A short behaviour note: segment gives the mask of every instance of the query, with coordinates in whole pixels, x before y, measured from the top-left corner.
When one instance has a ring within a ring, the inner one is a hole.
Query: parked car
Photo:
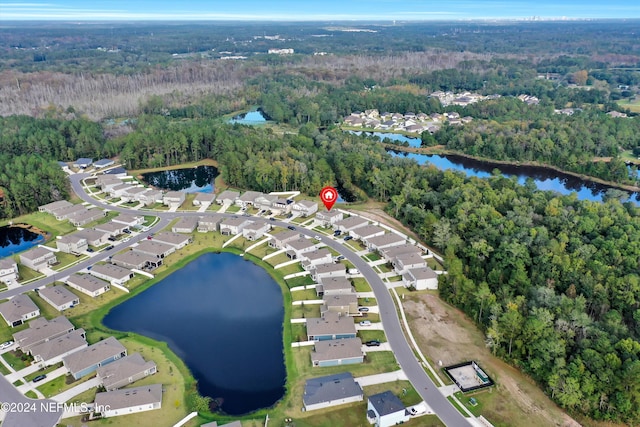
[[[105,251],[107,251],[113,249],[114,247],[115,246],[111,245],[107,247],[106,246]]]
[[[117,240],[113,237],[109,237],[108,240],[114,242]]]
[[[268,219],[271,221],[276,221],[276,218],[274,217],[272,217]]]
[[[372,340],[365,342],[365,345],[371,347],[376,346],[376,347],[381,345],[380,341],[376,340]]]
[[[127,234],[131,234],[131,231],[128,229],[124,229],[123,232]]]
[[[315,234],[314,239],[318,240],[321,240],[321,237],[319,235],[316,235]]]
[[[342,255],[338,255],[340,256],[337,256],[336,260],[340,261],[346,258]]]
[[[353,237],[348,235],[349,236],[345,236],[344,239],[344,241],[348,241],[353,239]]]
[[[150,235],[148,235],[147,238],[147,240],[152,240],[152,236]]]
[[[44,380],[46,377],[46,375],[44,374],[40,375],[39,375],[32,379],[34,380],[31,380],[35,383]]]
[[[413,407],[409,409],[410,414],[415,416],[416,415],[418,414],[418,411],[414,408]]]
[[[360,326],[371,326],[371,321],[367,320],[365,321],[363,321],[359,322]]]
[[[3,350],[10,347],[14,344],[14,341],[8,341],[1,344],[0,345],[0,350]]]
[[[286,227],[291,230],[295,230],[296,229],[295,226],[289,225],[291,226]]]
[[[360,312],[368,312],[369,310],[369,308],[367,307],[359,307],[358,310]]]
[[[92,253],[95,251],[93,250],[95,249],[89,248],[88,247],[87,252]]]
[[[342,231],[338,230],[337,229],[334,233],[334,236],[337,237],[341,235],[342,233]]]

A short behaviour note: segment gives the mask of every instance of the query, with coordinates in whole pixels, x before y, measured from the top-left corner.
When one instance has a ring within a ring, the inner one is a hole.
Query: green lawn
[[[380,373],[397,371],[399,367],[392,352],[388,351],[370,352],[365,358],[365,362],[361,364],[355,364],[339,366],[325,367],[312,367],[310,355],[311,357],[312,346],[304,346],[306,347],[292,348],[297,369],[304,377],[316,377],[343,372],[351,372],[354,377],[358,377]]]
[[[369,306],[367,307],[376,306],[377,304],[377,302],[375,298],[358,298],[358,305],[361,306]]]
[[[305,324],[291,324],[290,327],[291,332],[292,342],[306,341],[307,339],[307,335],[306,328]]]
[[[60,393],[76,386],[86,381],[95,376],[95,374],[91,374],[84,377],[78,380],[74,380],[71,375],[63,375],[52,380],[36,388],[44,395],[44,396],[48,398],[56,395]]]
[[[35,377],[39,376],[37,375],[47,374],[63,366],[62,362],[59,363],[51,366],[44,369],[41,369],[31,374],[24,377],[24,379],[28,382],[32,381]]]
[[[364,330],[362,329],[358,331],[358,335],[361,339],[364,342],[372,340],[377,340],[380,342],[387,342],[386,337],[384,331],[378,330]]]
[[[74,226],[67,221],[57,221],[54,216],[43,212],[36,212],[11,219],[5,219],[0,222],[0,226],[6,225],[12,220],[14,224],[23,223],[29,224],[50,234],[49,238],[54,240],[56,236],[70,233],[76,229]]]
[[[17,387],[24,384],[25,383],[21,380],[19,379],[12,383],[13,384],[13,386]]]
[[[19,350],[13,350],[3,354],[2,356],[7,363],[16,371],[18,371],[27,367],[30,366],[30,362],[34,359],[32,357],[25,355]]]
[[[466,417],[468,417],[468,416],[464,410],[461,407],[451,396],[447,396],[447,398],[451,403],[460,413]]]
[[[266,262],[272,266],[273,266],[289,261],[291,261],[291,259],[287,257],[286,253],[281,253],[281,254],[271,257],[264,261]]]
[[[38,278],[43,277],[45,276],[41,273],[24,266],[22,264],[18,264],[19,275],[20,277],[20,282],[22,283]]]
[[[88,257],[84,255],[78,256],[71,254],[61,252],[57,252],[56,255],[58,262],[59,263],[52,267],[56,271],[60,271],[66,269],[70,265],[84,260],[88,258]]]
[[[368,282],[363,278],[355,278],[351,279],[356,290],[356,292],[371,292],[372,290]]]
[[[306,304],[304,305],[297,305],[292,307],[291,316],[293,318],[316,318],[320,317],[320,310],[321,304]]]
[[[463,403],[463,404],[473,415],[477,417],[482,415],[483,407],[483,392],[476,393],[473,395],[465,395],[461,392],[453,393],[459,401]],[[474,406],[470,404],[471,397],[475,399],[477,404]]]
[[[291,293],[293,301],[308,300],[314,300],[319,299],[319,298],[316,293],[315,289],[306,289],[308,290],[295,291]]]
[[[443,266],[434,258],[432,257],[426,259],[426,262],[429,267],[436,271],[442,271],[444,270]]]
[[[295,273],[302,272],[305,270],[302,267],[299,262],[280,268],[277,271],[284,276]]]
[[[0,363],[0,374],[3,375],[7,375],[11,373],[5,366],[3,363]]]
[[[30,390],[25,393],[26,398],[27,397],[33,399],[38,399],[38,397],[34,391]]]
[[[366,261],[377,261],[381,259],[380,255],[377,253],[370,253],[362,257]]]
[[[59,316],[62,314],[45,301],[38,295],[36,295],[35,291],[30,291],[26,293],[39,308],[42,316],[48,319],[51,319]],[[59,285],[60,283],[55,282]]]
[[[297,277],[289,279],[286,280],[287,285],[290,289],[291,288],[302,286],[306,286],[311,285],[315,283],[309,274],[305,276]],[[315,294],[315,289],[314,292]]]
[[[419,403],[423,400],[409,381],[395,381],[395,382],[372,385],[363,388],[365,399],[370,396],[386,391],[390,391],[400,398],[400,399],[405,406],[412,406]]]

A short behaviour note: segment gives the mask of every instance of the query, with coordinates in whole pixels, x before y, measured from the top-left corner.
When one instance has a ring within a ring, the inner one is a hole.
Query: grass
[[[39,295],[34,292],[36,291],[30,291],[25,294],[30,297],[33,302],[37,305],[40,310],[41,315],[47,319],[51,319],[57,317],[62,314],[59,312],[49,304],[42,299]],[[60,283],[55,282],[59,285]]]
[[[38,397],[36,393],[34,391],[30,390],[25,393],[26,398],[27,397],[33,399],[38,399]]]
[[[464,395],[460,392],[453,393],[459,401],[463,403],[463,404],[473,415],[477,417],[482,415],[483,406],[483,400],[482,396],[485,392],[476,393],[472,396],[473,395]],[[470,398],[475,398],[477,403],[476,406],[470,404]]]
[[[13,350],[3,354],[2,356],[7,363],[16,371],[18,371],[27,367],[30,366],[31,357],[27,357],[26,360],[22,360],[23,354],[20,350]]]
[[[4,364],[5,363],[0,363],[0,374],[5,375],[7,375],[11,373],[6,367]]]
[[[277,270],[284,276],[300,272],[303,272],[304,270],[298,261],[297,263],[286,266],[279,269]]]
[[[307,289],[309,290],[305,290],[295,291],[291,293],[293,301],[310,300],[314,300],[319,299],[317,296],[315,289]]]
[[[387,264],[382,264],[375,267],[373,267],[378,269],[383,273],[385,273],[393,271],[393,269]]]
[[[13,384],[13,386],[17,387],[24,384],[25,383],[21,380],[19,379],[12,383]]]
[[[291,324],[290,327],[292,342],[296,342],[305,341],[307,340],[307,336],[306,327],[304,324]]]
[[[380,255],[377,253],[370,253],[362,257],[366,260],[364,261],[377,261],[381,259]]]
[[[321,304],[307,304],[303,305],[297,305],[292,307],[291,312],[291,318],[316,318],[320,317],[320,310]]]
[[[449,396],[447,396],[447,398],[451,403],[463,416],[468,417],[468,416],[466,413],[453,397]]]
[[[63,365],[62,362],[59,363],[51,366],[44,369],[41,369],[31,374],[24,377],[24,379],[28,382],[34,380],[32,379],[36,377],[39,375],[45,374],[45,375],[59,368]]]
[[[311,285],[315,283],[309,274],[305,276],[297,277],[289,279],[286,280],[287,285],[290,289],[291,288],[302,286],[306,286]],[[314,293],[315,295],[315,291],[314,289]]]
[[[637,99],[634,101],[629,100],[625,99],[626,100],[621,100],[617,101],[618,105],[621,107],[626,108],[633,112],[640,113],[640,99]]]
[[[57,265],[53,266],[53,270],[57,271],[61,271],[71,265],[84,260],[88,258],[88,257],[84,255],[78,256],[71,254],[61,252],[57,252],[56,257],[58,261]]]
[[[378,330],[366,330],[362,329],[358,331],[358,335],[361,339],[364,342],[372,340],[377,340],[382,343],[387,341],[386,338],[384,331]]]
[[[436,271],[442,271],[444,270],[443,266],[434,258],[432,257],[426,259],[426,262],[429,267]]]
[[[43,212],[35,212],[30,214],[24,215],[11,219],[5,219],[0,222],[0,226],[6,225],[12,220],[14,224],[23,223],[29,224],[49,234],[48,239],[52,240],[56,238],[56,236],[70,233],[76,229],[72,224],[67,221],[57,221],[54,216]]]
[[[280,254],[272,257],[264,261],[266,262],[272,266],[273,266],[289,261],[291,261],[291,259],[287,257],[286,253],[282,253]]]
[[[361,306],[369,306],[367,307],[376,306],[377,304],[377,302],[375,298],[370,298],[366,297],[368,298],[358,298],[358,305]]]
[[[38,278],[43,277],[45,276],[41,273],[24,266],[22,264],[18,264],[18,268],[19,272],[20,282],[25,282]]]
[[[363,278],[355,278],[353,279],[352,279],[356,292],[371,292],[372,290],[368,282]]]
[[[58,394],[63,391],[67,389],[76,385],[76,382],[68,385],[66,383],[66,375],[63,375],[37,387],[36,387],[44,396],[48,398]],[[68,376],[72,379],[74,377]]]
[[[420,396],[411,384],[410,381],[394,381],[396,382],[385,383],[368,386],[363,388],[364,393],[366,398],[375,394],[381,393],[385,391],[390,391],[399,398],[406,407],[412,406],[422,402],[422,398]]]

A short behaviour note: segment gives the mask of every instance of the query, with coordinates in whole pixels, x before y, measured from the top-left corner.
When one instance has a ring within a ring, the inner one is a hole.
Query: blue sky
[[[28,0],[24,2],[0,0],[0,20],[223,20],[438,20],[521,18],[536,16],[543,18],[640,18],[640,3],[636,0],[510,0],[505,1],[461,0],[248,0],[182,0],[58,0],[40,1]]]

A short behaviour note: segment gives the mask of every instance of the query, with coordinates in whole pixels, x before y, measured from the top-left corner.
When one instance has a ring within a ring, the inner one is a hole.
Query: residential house
[[[316,220],[320,221],[322,226],[327,227],[332,227],[336,222],[340,221],[344,218],[344,214],[337,210],[328,211],[326,210],[322,210],[317,212],[315,216]]]
[[[179,206],[183,204],[187,195],[183,192],[175,191],[169,191],[163,195],[163,204],[169,206],[175,205]]]
[[[73,206],[73,204],[65,200],[62,200],[58,201],[43,205],[38,208],[39,212],[43,212],[47,213],[52,214],[55,210],[64,208],[69,206]]]
[[[18,326],[40,315],[40,311],[36,304],[25,294],[19,294],[12,298],[8,301],[0,304],[0,314],[7,324],[11,327]]]
[[[73,167],[78,168],[84,169],[88,167],[93,163],[93,159],[87,158],[79,158],[74,162]]]
[[[303,402],[305,411],[310,411],[355,402],[362,401],[364,395],[361,386],[354,380],[353,375],[349,372],[344,372],[327,376],[317,378],[313,378],[306,381],[303,396]]]
[[[398,397],[394,395],[390,390],[385,392],[373,395],[368,398],[367,411],[367,417],[370,424],[374,424],[377,427],[387,427],[394,426],[398,424],[402,424],[409,421],[410,415],[403,404]]]
[[[192,236],[173,232],[162,232],[156,234],[153,238],[154,241],[162,243],[173,246],[177,250],[178,250],[186,246],[193,241]]]
[[[138,200],[146,206],[149,206],[158,203],[162,203],[164,195],[162,191],[153,189],[148,189],[147,191],[138,195]]]
[[[110,237],[116,237],[124,233],[124,230],[128,230],[128,226],[124,224],[115,222],[111,221],[106,223],[97,225],[93,229],[106,233]]]
[[[242,207],[246,207],[250,205],[253,205],[257,197],[263,196],[263,193],[254,191],[248,191],[243,194],[237,198],[235,200],[235,204]]]
[[[364,241],[367,239],[381,236],[385,234],[385,230],[379,226],[371,225],[366,225],[349,231],[349,235],[355,239]]]
[[[321,314],[323,315],[329,312],[334,312],[338,313],[342,316],[351,316],[359,313],[358,310],[358,302],[356,293],[347,293],[343,294],[323,295],[323,303],[321,307]]]
[[[321,248],[310,252],[303,253],[300,257],[302,266],[305,270],[309,270],[313,269],[316,265],[323,264],[331,263],[333,260],[331,252],[325,248]]]
[[[402,281],[404,286],[408,288],[412,287],[417,290],[434,289],[438,288],[438,276],[428,265],[423,267],[410,269],[402,274]]]
[[[347,338],[345,339],[318,341],[314,344],[314,348],[311,353],[312,366],[317,367],[323,367],[363,363],[364,359],[364,354],[362,351],[362,342],[360,338]]]
[[[150,255],[145,254],[132,250],[131,250],[114,255],[111,259],[111,263],[125,268],[142,270],[143,269],[154,269],[162,265],[162,260]]]
[[[87,208],[80,204],[76,205],[72,205],[68,206],[58,209],[54,210],[52,213],[58,221],[62,221],[70,218],[79,212],[83,212],[87,211]]]
[[[243,217],[235,217],[233,218],[226,218],[220,222],[220,233],[223,235],[236,235],[241,233],[244,228],[253,222]]]
[[[316,288],[317,296],[330,295],[349,294],[355,292],[351,283],[346,277],[329,277],[320,279]]]
[[[287,256],[292,259],[300,259],[301,255],[305,253],[314,251],[317,249],[318,245],[312,242],[311,240],[304,237],[299,237],[298,239],[289,241],[285,244],[285,249],[287,249]]]
[[[383,235],[375,237],[365,239],[367,246],[368,250],[373,251],[379,251],[383,249],[391,247],[400,245],[406,242],[405,238],[395,233],[388,233]]]
[[[155,240],[142,240],[138,245],[133,248],[133,251],[152,256],[157,258],[162,259],[173,253],[176,250],[174,246],[159,242]]]
[[[136,215],[122,214],[122,213],[115,217],[111,220],[113,223],[122,224],[126,226],[129,229],[142,225],[145,221],[144,216],[140,215]]]
[[[271,210],[273,205],[278,198],[279,197],[275,195],[265,194],[261,194],[253,199],[253,206],[258,209],[268,211],[266,210]],[[242,199],[242,195],[241,197],[240,199]]]
[[[363,227],[369,224],[367,220],[361,217],[355,216],[351,216],[349,217],[338,221],[333,224],[333,228],[342,232],[345,233],[360,227]]]
[[[197,230],[200,232],[218,231],[219,225],[223,218],[209,217],[201,217],[198,221],[198,225]]]
[[[300,200],[292,205],[292,211],[300,213],[302,217],[306,217],[312,215],[318,211],[318,203],[312,201],[304,200]]]
[[[324,278],[335,277],[346,277],[346,269],[344,264],[340,263],[328,263],[324,264],[320,264],[316,265],[310,270],[313,280],[318,281]]]
[[[306,320],[307,336],[308,341],[320,341],[337,339],[350,338],[356,337],[356,331],[354,322],[352,318],[348,316],[342,316],[338,313],[333,311],[329,311],[319,318],[310,318]]]
[[[65,162],[59,161],[57,162],[60,168],[65,172],[69,173],[70,172],[69,165]]]
[[[108,237],[110,237],[108,233],[94,229],[83,229],[85,230],[80,230],[74,233],[73,234],[79,237],[86,239],[87,243],[92,246],[97,247],[104,245],[108,242]]]
[[[108,175],[119,177],[124,177],[128,174],[127,173],[125,169],[121,167],[117,167],[109,169],[103,172],[103,174]]]
[[[161,409],[162,403],[163,388],[162,384],[154,384],[137,387],[97,393],[94,402],[94,412],[98,413],[105,418],[153,410]]]
[[[93,266],[89,272],[93,276],[107,281],[113,284],[124,285],[128,281],[134,277],[134,273],[128,269],[116,265],[110,264],[98,264]]]
[[[63,358],[73,353],[81,350],[87,347],[86,334],[83,328],[73,330],[61,336],[45,341],[33,346],[29,349],[29,353],[33,356],[35,364],[41,364],[45,366],[51,366],[61,362]]]
[[[68,308],[74,307],[80,303],[79,297],[61,285],[55,285],[50,287],[46,287],[38,290],[38,295],[57,310],[61,312]]]
[[[74,325],[64,316],[62,315],[50,320],[43,317],[39,317],[29,322],[28,328],[13,334],[14,341],[23,353],[29,353],[32,347],[47,341],[66,335],[75,329]]]
[[[109,337],[83,349],[63,357],[63,364],[69,371],[76,380],[92,373],[102,366],[106,365],[127,355],[127,350],[119,341],[112,336]]]
[[[115,163],[113,160],[109,159],[102,159],[93,163],[94,167],[98,169],[101,169],[110,166],[114,165]]]
[[[211,205],[214,201],[216,197],[215,194],[211,193],[197,193],[192,203],[195,206],[205,206],[207,207]]]
[[[87,274],[83,275],[75,273],[67,278],[66,283],[71,287],[83,293],[92,297],[95,297],[104,293],[110,290],[110,284],[104,281]]]
[[[70,222],[77,227],[81,227],[87,224],[97,220],[105,216],[106,216],[106,212],[100,209],[94,208],[96,209],[89,209],[83,212],[80,212],[70,218]]]
[[[271,210],[274,214],[281,215],[289,214],[292,211],[293,201],[291,200],[281,198],[277,198],[271,205]]]
[[[172,232],[177,233],[191,233],[195,230],[198,225],[198,217],[189,217],[185,216],[180,218],[176,224],[172,228]]]
[[[61,252],[73,254],[80,254],[84,252],[88,249],[88,243],[86,239],[81,237],[74,233],[69,235],[59,236],[56,242],[56,246]]]
[[[405,253],[397,256],[392,263],[396,271],[401,274],[407,271],[408,269],[424,267],[426,266],[426,262],[419,253]]]
[[[58,262],[54,252],[50,250],[43,247],[37,247],[23,253],[19,255],[20,263],[25,266],[33,270],[41,271]]]
[[[245,226],[242,231],[242,235],[248,240],[253,241],[257,240],[264,236],[270,229],[270,225],[265,222],[254,222]]]
[[[111,187],[108,191],[111,198],[119,198],[128,190],[135,187],[133,185],[126,183],[122,183],[122,184]]]
[[[145,361],[139,353],[134,353],[97,369],[97,377],[101,382],[106,391],[112,391],[123,387],[157,372],[157,367],[154,361]]]
[[[111,175],[104,175],[97,178],[95,182],[96,186],[100,188],[104,193],[109,193],[111,189],[115,187],[123,184],[123,181]]]
[[[17,283],[19,275],[18,265],[13,259],[9,258],[0,259],[0,282],[10,285]]]
[[[422,250],[416,246],[408,243],[405,243],[400,245],[384,248],[380,252],[383,258],[389,263],[393,263],[396,258],[401,255],[406,254],[412,253],[421,254]]]
[[[217,195],[215,200],[217,204],[222,205],[231,205],[235,203],[236,199],[238,199],[240,195],[240,193],[235,191],[226,190],[221,193]]]
[[[146,192],[147,188],[140,186],[133,186],[127,189],[122,192],[121,197],[122,201],[126,202],[130,202],[139,201],[140,195]]]
[[[267,244],[274,248],[281,249],[285,249],[286,243],[296,240],[300,238],[300,233],[295,231],[290,230],[286,230],[279,233],[272,235],[272,240]]]

